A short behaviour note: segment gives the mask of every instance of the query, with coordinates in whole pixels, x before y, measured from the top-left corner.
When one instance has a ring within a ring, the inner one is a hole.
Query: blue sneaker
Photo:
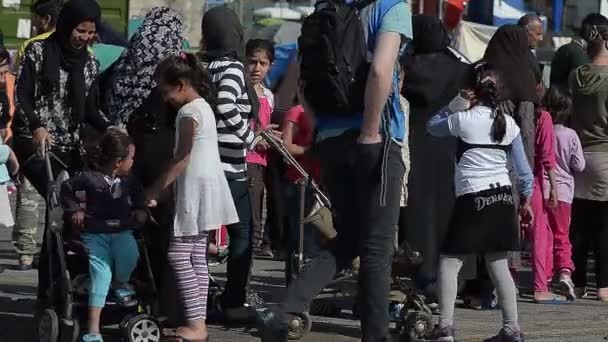
[[[90,333],[82,336],[81,341],[84,342],[103,342],[103,339],[101,335],[97,333]]]

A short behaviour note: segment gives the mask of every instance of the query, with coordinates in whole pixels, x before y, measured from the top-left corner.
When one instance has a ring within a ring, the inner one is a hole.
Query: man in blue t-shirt
[[[323,183],[329,192],[336,218],[337,237],[314,255],[307,255],[307,264],[298,278],[290,282],[287,289],[287,296],[279,312],[265,312],[260,315],[265,324],[260,327],[263,336],[262,341],[286,341],[283,313],[291,314],[304,312],[316,294],[332,280],[336,271],[348,267],[356,256],[360,256],[359,295],[363,341],[390,341],[388,306],[391,264],[394,248],[395,228],[398,224],[402,180],[405,170],[401,154],[402,144],[407,143],[406,128],[406,118],[400,107],[399,96],[399,75],[398,58],[407,38],[412,37],[410,8],[404,0],[378,0],[361,11],[362,24],[365,30],[371,65],[366,84],[364,112],[353,119],[342,119],[316,113],[318,143],[315,149],[322,163]]]

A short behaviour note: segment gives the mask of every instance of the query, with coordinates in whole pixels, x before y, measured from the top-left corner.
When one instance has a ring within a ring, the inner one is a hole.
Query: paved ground
[[[546,306],[532,304],[527,299],[522,299],[519,308],[521,323],[529,341],[564,342],[595,342],[608,341],[608,305],[591,300],[581,300],[572,305]],[[25,342],[36,341],[34,324],[32,319],[33,303],[36,284],[36,271],[21,272],[10,269],[17,263],[10,247],[10,229],[0,227],[0,266],[5,269],[0,275],[0,342]],[[458,309],[456,315],[456,322],[459,340],[466,342],[480,341],[499,329],[500,314],[496,311],[488,312],[480,312]],[[303,341],[326,341],[335,342],[358,341],[360,337],[359,325],[346,311],[342,318],[314,317],[313,332]],[[277,301],[282,297],[283,289],[281,285],[282,274],[282,262],[257,260],[254,266],[253,285],[262,290],[261,294],[270,301]],[[213,341],[232,341],[239,342],[260,341],[254,328],[230,328],[214,325],[210,327]],[[221,280],[226,271],[222,266],[211,270]],[[115,331],[109,329],[108,335],[115,335]],[[118,341],[111,337],[109,341]]]

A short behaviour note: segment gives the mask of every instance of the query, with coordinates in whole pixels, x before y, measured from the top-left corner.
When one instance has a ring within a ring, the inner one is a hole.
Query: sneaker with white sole
[[[424,337],[424,341],[429,342],[455,342],[454,333],[454,328],[449,326],[441,326],[437,325],[431,332]]]
[[[484,340],[484,342],[525,342],[524,336],[521,332],[513,333],[509,333],[504,329],[502,329],[499,333],[499,334],[490,338]]]
[[[569,301],[574,301],[578,298],[577,297],[574,284],[569,273],[563,273],[561,275],[560,273],[559,281],[560,287],[566,297]]]

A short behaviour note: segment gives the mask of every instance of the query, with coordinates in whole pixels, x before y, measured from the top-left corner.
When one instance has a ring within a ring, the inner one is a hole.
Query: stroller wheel
[[[155,342],[160,341],[161,335],[161,330],[159,324],[150,316],[142,314],[135,316],[128,321],[123,331],[125,341],[130,342]]]
[[[312,320],[310,314],[307,312],[302,312],[304,313],[294,314],[288,322],[288,340],[299,340],[306,336],[306,335],[310,333],[312,325]]]
[[[433,326],[432,316],[427,313],[416,311],[412,311],[407,314],[405,319],[405,323],[401,332],[402,339],[406,341],[418,341],[423,338],[432,330]]]
[[[40,342],[55,342],[58,340],[59,332],[59,322],[58,317],[55,311],[51,309],[46,309],[40,314],[38,324],[38,334]]]

